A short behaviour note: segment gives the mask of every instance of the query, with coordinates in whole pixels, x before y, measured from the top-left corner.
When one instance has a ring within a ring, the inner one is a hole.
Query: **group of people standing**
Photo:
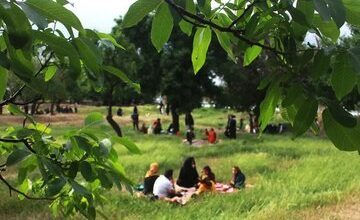
[[[206,192],[211,192],[216,191],[216,182],[215,175],[209,166],[205,166],[199,176],[197,171],[194,157],[188,157],[184,162],[182,167],[181,167],[178,179],[175,181],[173,177],[173,170],[171,169],[166,170],[163,175],[158,175],[159,167],[158,163],[152,163],[149,169],[146,173],[143,185],[143,194],[153,196],[153,198],[161,199],[172,202],[179,202],[185,193],[198,194],[196,195]],[[241,171],[239,167],[235,166],[232,169],[232,177],[229,186],[236,189],[245,188],[245,175]]]

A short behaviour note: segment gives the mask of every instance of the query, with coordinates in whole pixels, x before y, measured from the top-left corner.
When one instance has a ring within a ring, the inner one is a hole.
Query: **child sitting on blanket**
[[[205,166],[202,171],[199,180],[199,186],[196,192],[198,194],[202,193],[203,192],[209,192],[214,191],[216,190],[215,185],[215,174],[212,172],[210,167],[209,166]]]
[[[243,174],[238,166],[234,166],[232,169],[232,179],[230,183],[231,186],[238,189],[246,187],[245,186],[245,180],[246,178],[244,174]]]

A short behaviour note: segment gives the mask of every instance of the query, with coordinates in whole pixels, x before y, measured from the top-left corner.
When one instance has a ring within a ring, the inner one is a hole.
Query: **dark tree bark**
[[[0,106],[0,115],[4,114],[3,113],[3,106]]]
[[[33,102],[31,105],[31,109],[30,114],[33,115],[36,113],[37,105],[37,101]]]
[[[50,110],[50,114],[53,115],[55,115],[55,103],[53,102],[51,102]]]
[[[112,109],[113,101],[113,87],[112,85],[109,89],[108,98],[108,110],[106,118],[108,122],[114,130],[118,136],[122,137],[122,133],[121,128],[117,122],[113,119]]]

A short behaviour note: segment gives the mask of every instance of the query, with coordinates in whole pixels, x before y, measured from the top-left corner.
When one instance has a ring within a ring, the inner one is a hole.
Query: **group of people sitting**
[[[173,177],[173,170],[170,169],[165,171],[163,175],[158,174],[159,167],[158,163],[152,163],[149,169],[146,173],[143,185],[142,192],[145,195],[149,195],[153,198],[160,199],[172,202],[175,202],[183,204],[187,202],[191,196],[195,194],[197,195],[206,192],[211,192],[218,191],[218,183],[216,182],[215,175],[209,166],[204,167],[200,175],[197,172],[195,160],[192,156],[185,160],[181,169],[177,180],[175,181]],[[221,191],[227,191],[237,189],[245,188],[245,176],[241,171],[239,167],[235,166],[232,169],[232,177],[228,185],[220,184],[222,186]],[[187,196],[187,199],[183,198]]]
[[[143,123],[139,131],[145,134],[161,134],[163,130],[162,129],[161,119],[159,118],[157,118],[157,120],[153,122],[153,124],[147,128],[145,124],[146,123]]]

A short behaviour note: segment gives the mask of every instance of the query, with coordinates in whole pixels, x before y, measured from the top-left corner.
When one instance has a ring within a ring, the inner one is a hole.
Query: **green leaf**
[[[313,21],[313,25],[318,28],[323,35],[330,38],[335,43],[340,35],[340,31],[339,29],[333,21],[324,21],[317,15],[315,15]]]
[[[6,162],[6,166],[9,166],[7,167],[14,165],[19,162],[23,160],[32,153],[27,150],[21,149],[16,149],[9,155]]]
[[[157,50],[159,52],[160,52],[164,45],[169,39],[173,28],[173,18],[167,3],[165,3],[165,2],[161,4],[157,10],[155,15],[152,21],[151,35],[151,39],[152,43]]]
[[[141,89],[140,85],[137,83],[132,82],[123,72],[116,68],[111,66],[103,66],[103,69],[108,72],[120,78],[121,80],[129,85],[134,88],[136,92],[140,93]]]
[[[65,56],[69,58],[69,62],[71,69],[72,75],[75,79],[80,75],[81,71],[80,57],[79,57],[78,53],[72,44],[65,39],[63,38],[50,33],[38,31],[34,31],[35,37],[37,38],[46,44],[54,51],[57,56],[61,57],[65,57]]]
[[[74,145],[75,144],[81,149],[88,153],[91,153],[92,145],[87,139],[81,136],[74,136],[73,139],[75,141]]]
[[[251,64],[260,54],[262,50],[262,48],[258,46],[254,45],[254,46],[249,47],[245,52],[243,64],[243,66],[247,66]]]
[[[338,28],[341,28],[344,23],[345,23],[346,19],[346,10],[342,2],[342,0],[326,0],[327,3],[329,8],[330,13]]]
[[[10,59],[9,58],[11,70],[21,79],[26,82],[30,82],[34,73],[34,66],[32,61],[27,55],[25,51],[15,49],[11,44],[8,36],[6,32],[3,33],[5,43],[6,43],[7,48]]]
[[[89,40],[83,37],[79,37],[74,39],[74,44],[75,44],[77,48],[81,58],[84,63],[91,71],[95,73],[99,73],[101,70],[101,66],[103,61],[101,55],[101,54],[94,44]]]
[[[5,95],[6,90],[7,86],[8,78],[8,70],[0,66],[0,100],[2,100],[4,95]]]
[[[333,69],[331,81],[332,86],[337,98],[340,100],[352,91],[357,82],[357,76],[353,69],[350,59],[349,55],[346,53],[341,53],[336,56],[335,61],[333,65]]]
[[[346,19],[348,23],[355,25],[360,25],[360,2],[356,0],[343,0],[343,3],[346,9]]]
[[[357,74],[360,74],[360,47],[353,47],[355,48],[350,48],[348,51],[349,54],[352,61],[352,65],[354,70],[355,70]]]
[[[314,3],[311,1],[297,1],[297,9],[305,15],[306,20],[308,24],[311,24],[314,16]]]
[[[264,130],[272,118],[275,111],[275,109],[280,99],[281,95],[281,89],[278,84],[279,83],[275,83],[269,87],[267,91],[265,99],[261,102],[260,107],[260,116],[259,118],[261,130]]]
[[[329,8],[328,10],[327,3],[324,1],[326,0],[313,0],[316,11],[318,12],[324,21],[330,21],[331,18]]]
[[[231,35],[228,33],[221,32],[217,30],[215,30],[216,35],[219,42],[222,48],[226,51],[228,55],[232,60],[234,62],[236,62],[236,58],[232,50],[233,46],[230,39],[231,39]]]
[[[17,3],[22,9],[27,16],[38,28],[42,30],[48,27],[48,23],[45,18],[45,17],[42,16],[36,11],[27,5],[26,3],[22,2],[17,2]]]
[[[334,119],[341,125],[348,128],[352,128],[356,126],[357,124],[357,119],[353,116],[347,111],[337,102],[332,101],[326,103],[331,114],[333,119]]]
[[[55,195],[59,194],[65,185],[66,184],[66,180],[63,178],[55,178],[54,180],[50,181],[47,185],[48,187],[46,191],[46,195],[49,197],[55,196]]]
[[[110,176],[107,174],[106,170],[102,169],[97,169],[98,177],[101,183],[101,186],[105,188],[106,189],[111,189],[113,185],[113,183]]]
[[[79,169],[80,167],[80,171],[82,175],[86,181],[91,182],[95,180],[95,178],[91,165],[86,161],[82,161],[80,164]]]
[[[139,22],[147,15],[152,11],[156,9],[163,1],[164,0],[139,0],[137,1],[131,5],[123,20],[122,25],[123,28],[128,28],[134,26]]]
[[[141,152],[140,150],[135,143],[130,140],[126,137],[123,137],[113,136],[111,139],[112,142],[120,144],[126,147],[129,151],[130,152],[134,154],[140,154]]]
[[[329,109],[326,109],[322,114],[325,132],[334,145],[339,149],[345,151],[353,151],[360,150],[359,144],[360,142],[360,123],[358,122],[356,127],[354,128],[347,128],[338,123],[332,116]]]
[[[79,162],[77,161],[73,161],[75,162],[71,162],[68,172],[68,177],[73,178],[71,179],[75,179],[78,171],[79,169]]]
[[[101,113],[97,112],[93,112],[88,115],[87,116],[85,119],[85,126],[89,126],[101,123],[104,121],[103,116]]]
[[[83,31],[83,28],[80,21],[75,14],[61,5],[53,1],[45,0],[28,0],[24,2],[26,4],[40,14],[51,20],[54,20],[59,21],[63,24],[68,28],[73,27],[79,31]]]
[[[195,74],[200,70],[205,63],[207,53],[211,40],[212,33],[210,28],[208,27],[206,28],[197,28],[193,41],[193,45],[192,58],[193,67]]]
[[[303,104],[299,109],[296,115],[294,122],[294,136],[297,137],[301,135],[307,131],[314,121],[317,114],[318,107],[318,103],[316,99],[309,97]]]
[[[114,37],[109,34],[104,33],[96,32],[98,36],[100,39],[104,39],[109,41],[115,46],[124,50],[126,49],[121,45],[118,43],[117,42]]]
[[[29,46],[32,40],[31,30],[31,26],[26,16],[22,10],[16,5],[12,3],[7,3],[0,5],[0,16],[6,25],[6,32],[7,30],[9,40],[12,46],[16,49],[23,49]]]
[[[47,82],[52,79],[55,74],[57,70],[57,67],[55,66],[50,66],[46,69],[45,74],[45,82]]]
[[[91,195],[91,194],[86,188],[75,181],[71,179],[69,180],[70,184],[74,190],[75,193],[83,196]]]
[[[189,36],[191,36],[192,32],[193,26],[192,24],[182,19],[179,24],[180,28],[183,32]],[[189,12],[195,14],[196,10],[196,7],[193,0],[186,0],[185,5],[185,10]]]
[[[326,74],[329,69],[330,65],[330,56],[326,55],[324,52],[324,50],[319,50],[321,51],[318,51],[314,58],[313,64],[311,70],[311,76],[316,80],[320,78],[322,76]]]

